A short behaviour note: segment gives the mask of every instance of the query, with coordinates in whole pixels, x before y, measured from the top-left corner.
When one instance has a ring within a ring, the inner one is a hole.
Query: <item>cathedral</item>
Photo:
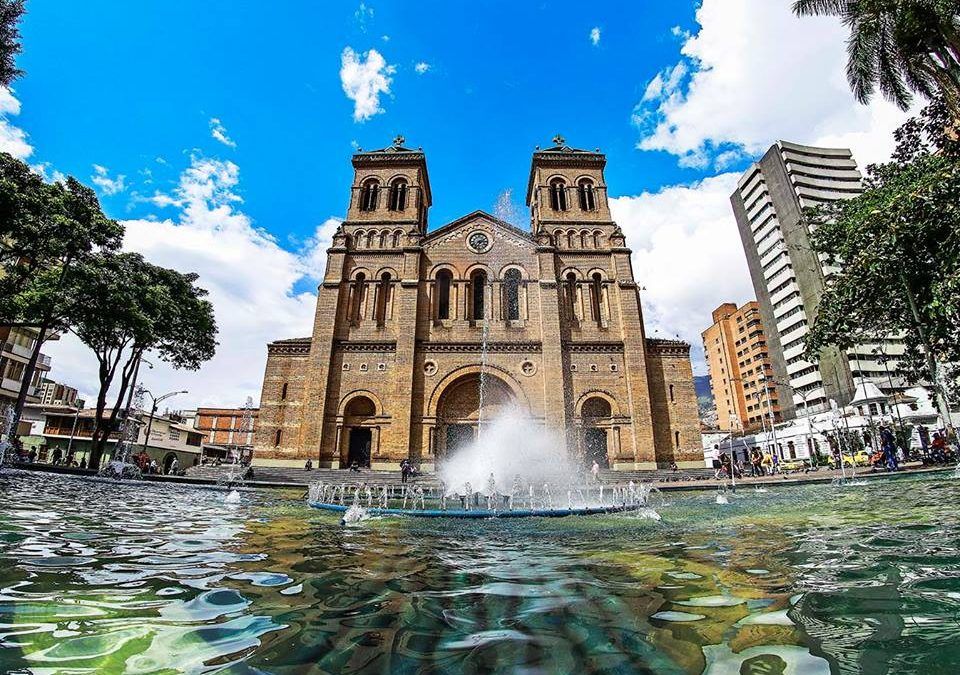
[[[605,155],[568,146],[558,135],[552,147],[534,151],[525,196],[531,214],[529,231],[478,210],[432,230],[427,226],[432,197],[425,153],[406,147],[402,136],[382,150],[356,152],[347,218],[334,235],[318,297],[312,336],[270,342],[253,457],[258,465],[302,466],[308,458],[319,467],[344,468],[352,465],[395,470],[404,457],[428,471],[474,438],[482,426],[503,411],[521,412],[535,422],[564,432],[568,454],[585,464],[624,470],[703,466],[696,398],[687,343],[645,337],[638,285],[623,232],[611,218],[604,174]]]

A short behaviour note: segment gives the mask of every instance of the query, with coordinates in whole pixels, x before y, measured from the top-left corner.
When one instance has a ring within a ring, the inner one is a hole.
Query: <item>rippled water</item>
[[[75,673],[162,673],[185,672],[276,673],[332,672],[449,673],[512,672],[573,673],[960,673],[960,482],[952,477],[887,480],[857,487],[800,486],[739,492],[719,506],[710,492],[668,494],[661,521],[625,516],[519,521],[460,522],[384,519],[342,529],[334,516],[305,507],[296,493],[246,493],[230,504],[223,492],[158,485],[121,485],[42,475],[0,476],[0,672]]]

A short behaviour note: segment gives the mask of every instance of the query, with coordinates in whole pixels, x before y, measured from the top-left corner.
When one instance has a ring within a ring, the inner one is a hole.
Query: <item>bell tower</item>
[[[604,172],[606,157],[598,151],[591,151],[573,148],[566,144],[565,139],[558,134],[553,139],[554,146],[543,150],[537,148],[533,155],[529,177],[526,202],[531,211],[532,230],[539,239],[548,234],[557,249],[582,248],[601,249],[610,247],[614,227],[609,208]]]
[[[405,138],[399,134],[387,148],[370,151],[358,150],[353,156],[354,177],[345,225],[346,234],[352,235],[361,228],[366,233],[369,227],[388,227],[399,226],[405,234],[425,235],[427,227],[427,217],[432,198],[425,157],[422,149],[411,149],[404,146]]]

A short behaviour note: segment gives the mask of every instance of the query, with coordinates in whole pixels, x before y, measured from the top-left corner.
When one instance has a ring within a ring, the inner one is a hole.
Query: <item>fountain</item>
[[[135,464],[129,462],[131,451],[139,436],[139,424],[130,410],[142,410],[144,388],[138,385],[134,393],[132,407],[128,404],[122,425],[120,438],[114,451],[112,459],[102,466],[97,475],[102,478],[112,478],[117,480],[128,479],[138,480],[142,479],[141,469]]]
[[[2,419],[2,427],[0,427],[0,468],[4,467],[6,460],[6,455],[8,450],[12,445],[11,439],[13,430],[14,408],[11,404],[3,408]]]
[[[357,484],[314,484],[308,491],[308,503],[315,508],[345,513],[355,506],[363,508],[366,516],[395,515],[420,517],[474,518],[554,517],[626,512],[643,512],[645,518],[660,519],[650,507],[650,497],[657,489],[646,483],[609,486],[590,482],[587,477],[566,454],[562,436],[522,416],[509,414],[487,423],[483,434],[439,466],[438,475],[442,484],[442,490],[427,493],[422,486],[400,486]]]

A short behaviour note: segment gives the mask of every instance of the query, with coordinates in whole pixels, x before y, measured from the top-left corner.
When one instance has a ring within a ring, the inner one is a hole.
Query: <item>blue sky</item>
[[[268,3],[170,0],[59,2],[30,1],[22,27],[24,76],[0,96],[0,147],[25,159],[51,179],[67,173],[96,186],[106,210],[128,227],[125,246],[162,265],[198,272],[216,307],[221,347],[199,373],[177,373],[159,363],[146,379],[157,390],[189,388],[177,405],[234,405],[259,392],[268,340],[309,334],[326,245],[347,204],[354,147],[382,148],[398,133],[427,153],[434,197],[433,228],[478,208],[489,210],[508,188],[520,210],[532,150],[560,132],[571,145],[604,150],[614,217],[628,235],[649,333],[691,341],[695,371],[705,372],[699,336],[717,304],[750,300],[752,289],[728,199],[739,174],[776,139],[851,147],[861,164],[887,157],[891,131],[905,116],[884,101],[863,107],[854,102],[844,79],[844,29],[833,19],[796,19],[787,0],[690,0],[615,2],[389,2],[385,0]],[[54,357],[54,377],[92,393],[96,366],[84,347],[69,336],[45,349]]]
[[[435,196],[432,223],[438,225],[476,208],[491,208],[499,192],[510,187],[522,195],[531,150],[561,131],[572,144],[601,148],[609,155],[609,183],[614,194],[630,194],[697,177],[699,172],[677,168],[676,159],[664,152],[638,152],[631,113],[651,76],[675,58],[679,39],[670,32],[674,26],[690,27],[694,8],[681,3],[639,2],[600,3],[586,15],[582,3],[453,2],[371,3],[364,12],[357,2],[282,2],[278,11],[253,2],[33,2],[23,27],[25,50],[21,63],[28,75],[16,85],[18,97],[27,104],[20,120],[33,138],[42,139],[42,158],[62,171],[87,178],[92,161],[126,176],[128,190],[103,200],[116,217],[148,214],[150,204],[131,202],[130,191],[150,193],[176,182],[185,152],[194,149],[237,162],[243,169],[242,192],[249,216],[282,239],[308,237],[319,219],[343,213],[350,179],[349,158],[353,141],[366,148],[383,147],[398,132],[427,152]],[[346,45],[361,53],[375,48],[396,69],[390,94],[380,100],[385,111],[360,124],[353,122],[351,103],[344,95],[336,66]],[[208,120],[219,118],[238,147],[227,149],[209,137]],[[588,35],[595,26],[600,28],[600,42],[594,46]],[[154,182],[146,185],[139,171],[150,169]],[[414,70],[420,61],[431,66],[423,75]]]

